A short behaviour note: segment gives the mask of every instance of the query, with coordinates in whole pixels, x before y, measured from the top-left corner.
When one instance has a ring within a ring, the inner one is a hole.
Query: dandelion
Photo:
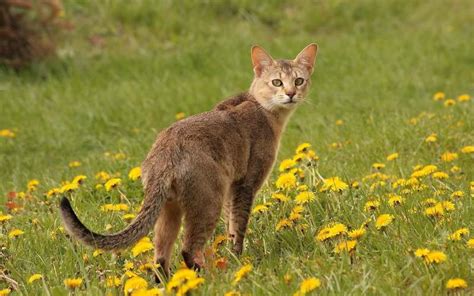
[[[343,234],[347,232],[347,228],[344,224],[340,223],[334,223],[320,230],[316,237],[317,240],[322,241],[335,237],[341,234]]]
[[[401,205],[404,201],[404,200],[401,196],[397,195],[393,195],[389,198],[388,202],[390,206],[395,207],[393,206]]]
[[[50,198],[57,195],[61,193],[61,190],[58,188],[53,188],[49,190],[48,190],[46,194],[47,197]]]
[[[307,151],[308,151],[311,146],[311,144],[307,143],[303,143],[299,145],[296,149],[295,154],[303,153]]]
[[[446,284],[446,288],[450,290],[460,289],[464,289],[468,287],[466,281],[460,278],[452,278],[454,279],[449,279]]]
[[[363,236],[366,232],[366,229],[365,229],[361,227],[361,228],[356,229],[348,232],[348,237],[352,239],[358,239]]]
[[[185,295],[189,291],[196,288],[204,282],[204,278],[199,278],[194,270],[189,269],[185,268],[186,269],[181,269],[176,272],[168,283],[167,288],[167,292],[171,293],[172,291],[176,291],[176,295]]]
[[[464,192],[462,191],[456,191],[452,193],[451,196],[452,199],[460,198],[464,197]]]
[[[385,168],[385,164],[383,163],[373,163],[372,166],[373,168],[379,170]]]
[[[447,257],[443,252],[439,251],[430,251],[424,258],[426,263],[441,263],[445,261],[446,261]]]
[[[310,292],[316,289],[321,286],[321,284],[320,280],[314,277],[312,277],[302,281],[300,284],[299,289],[296,293],[293,294],[293,296],[300,296],[305,295]]]
[[[146,289],[148,286],[148,284],[146,280],[138,276],[133,276],[126,281],[124,285],[124,294],[127,295],[132,295],[134,292]]]
[[[447,107],[454,106],[456,103],[457,102],[453,99],[448,99],[443,103],[445,107]]]
[[[364,211],[366,211],[367,212],[376,210],[380,205],[380,202],[378,201],[375,200],[371,201],[367,201],[364,206]]]
[[[212,245],[213,250],[216,251],[218,250],[219,246],[223,244],[227,239],[225,235],[218,235],[214,240],[213,244]]]
[[[335,124],[338,126],[340,126],[344,124],[344,121],[340,119],[338,120],[336,120]]]
[[[30,276],[28,280],[28,284],[32,284],[34,282],[43,278],[44,277],[40,274],[34,274]]]
[[[383,214],[379,216],[378,216],[376,220],[375,225],[378,230],[380,230],[384,228],[389,225],[393,221],[394,217],[393,215],[387,214]]]
[[[119,278],[116,276],[108,276],[106,279],[106,286],[110,288],[115,287],[116,287],[120,286],[121,282],[120,278]]]
[[[301,192],[304,191],[308,191],[309,188],[308,185],[304,184],[300,185],[296,188],[296,190]]]
[[[240,292],[236,291],[229,291],[225,293],[224,296],[241,296]]]
[[[36,179],[32,179],[34,180],[30,180],[27,185],[28,191],[29,192],[36,191],[38,186],[41,183]]]
[[[446,152],[442,154],[440,158],[441,158],[442,161],[446,162],[450,162],[457,159],[458,158],[458,154],[456,153]]]
[[[70,161],[68,165],[71,169],[72,168],[80,167],[82,165],[81,162],[77,161],[72,161],[71,162]]]
[[[132,256],[135,257],[136,257],[141,254],[153,249],[153,245],[149,237],[143,237],[132,249]]]
[[[103,254],[105,252],[101,249],[96,249],[95,251],[94,249],[93,256],[93,257],[97,257]]]
[[[469,229],[467,228],[460,228],[453,233],[448,236],[448,240],[449,239],[453,241],[458,241],[462,239],[462,237],[469,235]]]
[[[24,234],[24,231],[23,231],[19,229],[14,229],[10,231],[8,235],[9,238],[15,238],[19,236]]]
[[[0,296],[10,295],[9,294],[11,293],[11,289],[7,288],[0,290]]]
[[[133,168],[129,171],[128,178],[133,181],[134,181],[138,180],[141,176],[141,169],[140,167],[137,167]]]
[[[441,203],[436,203],[435,205],[430,207],[426,209],[425,210],[424,212],[426,216],[436,217],[440,217],[444,215],[444,208]]]
[[[472,238],[468,240],[466,244],[469,249],[474,249],[474,238]]]
[[[446,96],[444,92],[436,92],[433,96],[433,100],[436,101],[440,101],[444,100]]]
[[[295,160],[291,159],[286,159],[281,162],[279,167],[279,171],[282,172],[286,171],[294,167],[298,163]]]
[[[108,212],[129,211],[129,206],[126,204],[106,204],[102,206],[101,207],[101,211]]]
[[[2,223],[10,220],[14,217],[13,216],[8,214],[6,215],[5,215],[1,213],[0,214],[0,223]]]
[[[430,135],[425,139],[425,142],[429,143],[433,143],[437,141],[438,137],[437,139],[437,134],[434,133]]]
[[[461,94],[463,95],[459,95],[457,98],[458,101],[461,102],[468,102],[471,98],[469,94]]]
[[[72,192],[78,189],[79,188],[79,184],[77,183],[67,183],[64,185],[59,189],[60,193],[67,193]]]
[[[114,188],[120,185],[121,183],[121,179],[119,178],[112,178],[106,182],[104,186],[105,186],[106,191],[110,191]]]
[[[98,172],[95,176],[95,179],[102,183],[104,183],[108,181],[111,177],[108,173],[104,171],[102,171]]]
[[[292,173],[282,173],[278,178],[275,184],[277,188],[282,189],[291,189],[296,187],[296,180],[297,182],[295,175]]]
[[[450,178],[449,177],[449,175],[447,173],[443,172],[434,172],[432,175],[433,178],[436,179],[441,180]]]
[[[285,195],[281,193],[273,193],[271,197],[276,200],[280,202],[286,202],[290,200],[290,198]]]
[[[340,192],[348,188],[349,186],[338,177],[332,177],[324,180],[324,183],[320,191],[323,192],[327,191]]]
[[[247,264],[243,266],[242,266],[234,275],[233,285],[235,285],[239,282],[245,277],[253,270],[253,266],[251,264]]]
[[[253,208],[252,213],[256,214],[257,213],[263,213],[267,211],[268,211],[268,207],[266,205],[262,204],[258,205],[257,205]]]
[[[300,192],[295,198],[296,203],[299,204],[304,204],[315,200],[315,196],[313,192],[309,191],[302,191],[304,192]]]
[[[67,288],[71,289],[75,289],[81,286],[83,279],[81,278],[68,278],[64,280],[64,284]]]
[[[124,214],[122,217],[122,219],[128,222],[132,220],[137,216],[134,214],[128,213],[130,214]]]
[[[467,154],[474,153],[474,145],[470,145],[472,146],[466,146],[461,149],[461,151],[462,153]]]
[[[80,184],[81,184],[88,178],[84,175],[77,175],[79,176],[75,176],[71,183]]]
[[[392,161],[398,158],[399,156],[399,154],[397,153],[393,153],[389,155],[388,155],[386,159],[388,160],[386,161]]]
[[[334,249],[334,252],[338,254],[339,253],[346,251],[350,253],[350,252],[354,250],[357,244],[357,240],[350,240],[348,241],[344,241],[337,244]]]
[[[175,119],[177,120],[181,120],[185,118],[186,116],[184,112],[178,112],[177,114],[176,112]]]
[[[430,250],[426,248],[420,248],[415,251],[415,256],[418,257],[423,258],[429,254],[430,252]]]
[[[289,228],[292,227],[293,223],[291,220],[287,219],[283,219],[279,221],[276,226],[276,230],[279,231],[283,229]]]
[[[126,154],[125,154],[121,152],[117,153],[116,152],[113,156],[114,159],[117,160],[124,160],[126,158]]]
[[[8,129],[3,129],[1,130],[0,131],[0,137],[7,138],[15,138],[16,136],[14,132],[12,130]]]

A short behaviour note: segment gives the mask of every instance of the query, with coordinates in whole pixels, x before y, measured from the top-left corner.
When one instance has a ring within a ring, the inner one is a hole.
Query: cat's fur
[[[227,218],[229,235],[233,243],[233,250],[239,255],[242,251],[244,238],[253,200],[269,173],[275,161],[282,132],[290,115],[298,104],[303,101],[309,87],[317,50],[316,44],[310,44],[293,60],[274,60],[259,46],[252,47],[252,59],[255,76],[249,91],[226,100],[216,106],[214,110],[193,116],[177,122],[159,134],[157,139],[142,166],[142,180],[146,191],[143,205],[135,220],[121,232],[110,235],[97,234],[86,228],[77,217],[66,197],[61,200],[61,215],[68,232],[84,243],[98,248],[108,250],[128,247],[147,234],[155,224],[155,258],[168,273],[171,253],[184,216],[184,243],[182,253],[188,268],[202,266],[202,251],[205,244],[212,235],[223,207]],[[295,86],[296,77],[305,78],[302,86]],[[271,82],[278,78],[284,85],[277,87]]]

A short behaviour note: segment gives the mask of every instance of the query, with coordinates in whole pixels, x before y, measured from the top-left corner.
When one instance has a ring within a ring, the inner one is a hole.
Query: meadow
[[[64,18],[75,24],[72,30],[63,32],[57,56],[19,72],[0,67],[0,295],[185,295],[335,295],[472,295],[474,283],[474,70],[474,2],[468,0],[352,1],[182,1],[80,1],[64,1]],[[256,198],[242,257],[232,255],[222,221],[206,251],[206,268],[198,273],[184,269],[178,243],[173,260],[174,277],[164,284],[155,284],[152,246],[146,238],[134,247],[114,254],[88,248],[69,238],[62,227],[58,209],[60,196],[67,195],[86,226],[100,233],[113,233],[123,228],[138,211],[143,195],[138,169],[159,131],[181,118],[209,110],[220,100],[247,89],[252,79],[250,47],[259,43],[276,58],[292,58],[310,41],[320,46],[309,100],[296,111],[287,127],[274,171]]]

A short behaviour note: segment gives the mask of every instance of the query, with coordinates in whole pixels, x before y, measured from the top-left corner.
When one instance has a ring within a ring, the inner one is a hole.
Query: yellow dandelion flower
[[[383,215],[378,216],[376,220],[375,225],[378,230],[380,230],[387,226],[393,221],[394,217],[393,215],[387,214],[381,214]]]
[[[241,293],[237,291],[229,291],[225,293],[224,296],[241,296]]]
[[[134,181],[138,180],[141,176],[141,169],[140,167],[137,167],[133,168],[129,171],[128,178],[133,181]]]
[[[243,266],[234,274],[233,286],[234,285],[235,285],[239,282],[250,273],[253,269],[253,268],[252,264],[247,264]]]
[[[134,214],[128,213],[130,214],[124,214],[122,217],[122,219],[126,221],[130,221],[134,219],[137,216]]]
[[[301,192],[304,191],[308,191],[309,188],[308,185],[304,184],[300,185],[296,188],[296,190]]]
[[[464,197],[464,192],[462,191],[456,191],[452,193],[451,196],[452,199],[460,198]]]
[[[289,216],[289,220],[291,221],[295,221],[301,218],[302,218],[301,212],[302,214],[304,211],[304,210],[303,206],[299,205],[296,205],[292,210]]]
[[[386,159],[388,160],[386,161],[392,161],[398,158],[399,156],[399,154],[397,153],[393,153],[389,155],[388,155]]]
[[[364,206],[364,211],[368,212],[371,211],[375,210],[380,206],[380,202],[375,200],[371,201],[367,201]]]
[[[143,237],[132,249],[132,255],[133,257],[137,257],[139,255],[148,251],[153,250],[153,245],[149,237]]]
[[[297,164],[295,160],[291,159],[286,159],[282,161],[279,166],[279,171],[282,172],[287,171],[294,167]]]
[[[101,207],[101,211],[108,212],[129,211],[129,206],[126,204],[106,204],[102,206]]]
[[[71,183],[80,184],[81,184],[88,178],[84,175],[77,175],[79,176],[75,176]]]
[[[474,249],[474,238],[472,238],[468,240],[466,244],[469,249]]]
[[[427,256],[430,252],[430,250],[426,248],[420,248],[415,251],[415,256],[418,257],[423,258]]]
[[[7,138],[15,138],[16,136],[14,132],[12,130],[8,129],[3,129],[1,130],[0,131],[0,137]]]
[[[123,270],[125,271],[134,269],[134,263],[129,261],[126,261],[123,266]]]
[[[468,102],[471,98],[472,97],[468,94],[461,94],[463,95],[459,95],[457,98],[458,101],[461,102]]]
[[[8,235],[9,238],[15,238],[19,236],[24,234],[24,231],[23,231],[19,229],[14,229],[10,231]]]
[[[273,193],[271,197],[276,200],[280,202],[286,202],[290,200],[290,198],[285,195],[281,193]]]
[[[321,281],[318,279],[314,277],[312,277],[302,281],[300,284],[299,289],[293,296],[300,296],[305,295],[321,286]]]
[[[31,192],[37,190],[37,188],[40,183],[37,179],[32,179],[34,180],[30,180],[27,185],[28,191],[29,192]]]
[[[358,239],[363,236],[366,232],[366,229],[362,227],[361,228],[355,229],[351,231],[348,232],[348,237],[352,239]]]
[[[30,276],[28,280],[28,284],[32,284],[34,282],[43,278],[44,277],[40,274],[34,274]]]
[[[78,183],[66,183],[59,189],[60,191],[60,193],[65,193],[72,192],[80,188]]]
[[[454,106],[456,103],[457,102],[453,99],[448,99],[443,103],[445,107],[447,107]]]
[[[428,208],[426,208],[424,212],[426,216],[435,217],[440,217],[444,215],[444,208],[441,203],[436,203],[435,205]]]
[[[47,197],[50,198],[57,195],[61,193],[61,192],[60,188],[53,188],[49,190],[48,190],[46,194]]]
[[[68,278],[64,280],[64,284],[67,288],[71,289],[75,289],[81,286],[83,281],[83,279],[81,278]]]
[[[434,133],[430,135],[425,139],[425,142],[429,143],[433,143],[437,141],[438,137],[437,138],[437,134]]]
[[[134,276],[127,279],[124,285],[124,294],[127,295],[131,295],[134,293],[133,292],[145,289],[149,286],[146,280],[138,276]]]
[[[212,247],[214,251],[217,251],[220,245],[221,246],[226,240],[227,242],[227,239],[225,235],[218,235],[214,240],[213,244],[212,242]]]
[[[466,281],[460,278],[452,278],[454,279],[449,279],[446,284],[446,288],[450,290],[459,289],[464,289],[468,287]]]
[[[338,120],[336,120],[335,124],[338,126],[340,126],[344,124],[344,121],[340,119]]]
[[[466,146],[461,149],[461,151],[462,153],[467,154],[474,153],[474,145],[470,145],[472,146]]]
[[[311,144],[307,143],[303,143],[299,145],[296,149],[295,154],[303,153],[307,151],[311,146]]]
[[[350,240],[348,241],[344,241],[339,243],[335,246],[334,251],[336,253],[341,253],[345,251],[350,253],[350,252],[354,250],[357,244],[357,240]]]
[[[127,156],[125,156],[127,155],[121,152],[117,153],[116,152],[113,156],[114,159],[117,160],[122,160],[126,159]]]
[[[112,178],[106,182],[104,186],[105,186],[106,191],[110,191],[114,188],[120,185],[121,183],[121,179],[119,178]]]
[[[447,173],[443,172],[434,172],[432,175],[433,178],[436,179],[441,180],[450,178],[449,177],[449,175]]]
[[[404,201],[404,200],[401,196],[397,195],[394,195],[390,197],[388,201],[389,205],[393,207],[399,205],[401,205]]]
[[[311,150],[308,150],[306,153],[306,158],[310,160],[311,162],[311,160],[315,160],[315,161],[319,160],[319,156],[317,156],[315,151]]]
[[[439,251],[430,251],[424,258],[426,263],[441,263],[445,261],[446,261],[447,257],[443,252]]]
[[[254,214],[258,213],[262,213],[268,211],[268,207],[266,205],[262,204],[258,205],[257,205],[253,208],[252,213]]]
[[[158,296],[163,295],[161,291],[157,288],[154,288],[150,289],[143,289],[137,290],[133,292],[132,292],[131,296]]]
[[[440,203],[444,210],[449,211],[454,211],[455,209],[455,204],[450,201],[443,201]]]
[[[98,172],[95,176],[95,179],[102,183],[104,183],[108,181],[111,177],[108,173],[104,171],[102,171]]]
[[[7,288],[0,290],[0,296],[5,296],[10,294],[11,293],[11,289]]]
[[[13,216],[8,214],[6,215],[5,215],[1,213],[0,214],[0,223],[2,223],[10,220],[14,217]]]
[[[70,161],[68,165],[71,169],[72,168],[80,167],[82,165],[81,162],[77,161],[72,161],[71,162]]]
[[[322,241],[335,237],[341,234],[343,234],[347,232],[347,228],[344,224],[340,223],[334,223],[330,225],[325,227],[320,230],[316,237],[317,240]]]
[[[277,188],[282,189],[291,189],[295,188],[297,184],[295,183],[297,182],[296,177],[293,173],[282,173],[278,178],[275,184]]]
[[[299,204],[304,204],[315,200],[315,195],[313,192],[309,191],[302,191],[304,192],[300,192],[295,198],[296,203]]]
[[[106,279],[106,286],[110,288],[115,287],[116,287],[120,286],[121,282],[120,278],[116,276],[108,276]]]
[[[458,158],[458,154],[456,153],[446,152],[442,154],[440,158],[441,158],[442,161],[446,162],[450,162],[457,159]]]
[[[373,163],[372,166],[372,168],[379,170],[385,168],[385,164],[383,163]]]
[[[453,241],[458,241],[462,239],[462,237],[464,237],[468,235],[470,233],[468,228],[460,228],[448,236],[448,240],[449,239]]]
[[[177,120],[181,120],[185,118],[186,116],[184,112],[179,112],[175,114],[175,119]]]
[[[94,249],[93,256],[94,257],[96,257],[101,255],[105,252],[101,249],[96,249],[95,251]]]
[[[293,222],[291,220],[287,219],[283,219],[279,221],[276,226],[276,230],[279,231],[283,229],[290,228],[293,226]]]
[[[436,101],[440,101],[444,100],[446,96],[444,92],[436,92],[433,96],[433,100]]]
[[[360,187],[360,183],[357,181],[353,181],[350,185],[350,187],[354,189],[358,189]]]
[[[348,188],[349,186],[338,177],[333,177],[325,179],[322,187],[320,190],[321,192],[330,191],[336,192],[340,192]]]

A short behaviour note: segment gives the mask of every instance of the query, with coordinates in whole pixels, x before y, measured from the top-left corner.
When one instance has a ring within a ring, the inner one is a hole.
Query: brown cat
[[[83,225],[74,212],[67,198],[61,200],[61,214],[66,228],[70,234],[88,245],[107,250],[124,248],[133,244],[148,233],[155,224],[155,258],[168,274],[172,249],[178,234],[183,216],[185,221],[183,255],[186,265],[190,268],[199,268],[202,264],[202,250],[214,230],[222,209],[225,209],[229,233],[235,253],[240,254],[243,248],[243,243],[253,200],[271,170],[275,160],[281,136],[289,117],[304,98],[310,86],[310,80],[317,52],[317,44],[310,44],[302,50],[294,60],[275,60],[260,47],[253,46],[251,53],[255,76],[249,91],[226,100],[216,106],[214,110],[193,116],[177,122],[159,134],[157,139],[142,166],[142,178],[145,190],[145,197],[143,205],[135,220],[122,231],[111,235],[103,235],[92,232]]]

